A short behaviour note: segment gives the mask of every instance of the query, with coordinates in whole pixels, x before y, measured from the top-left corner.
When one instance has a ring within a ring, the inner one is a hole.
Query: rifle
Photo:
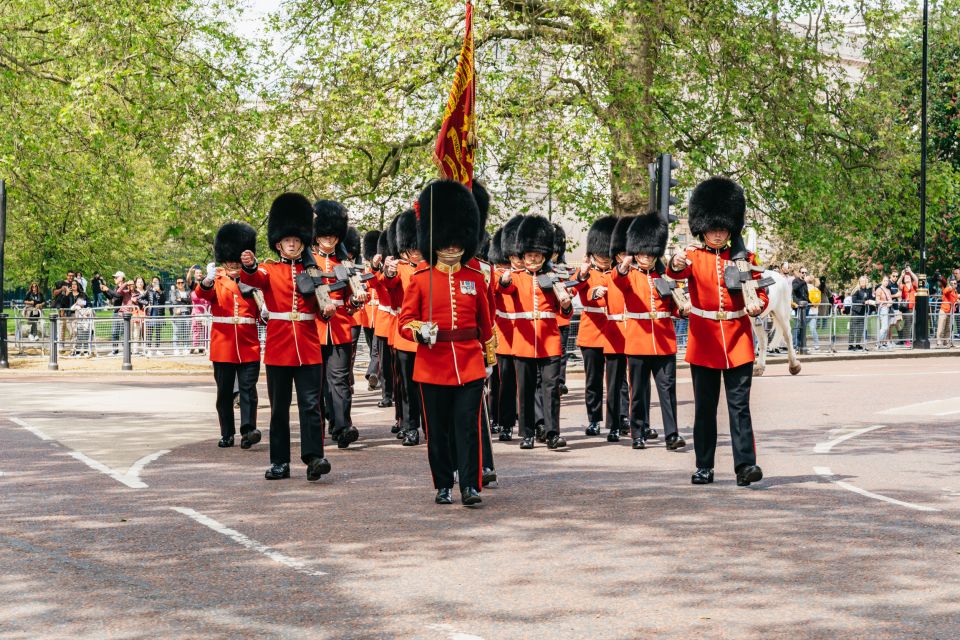
[[[685,288],[679,287],[677,281],[667,275],[665,265],[658,257],[655,269],[661,277],[654,280],[655,287],[659,296],[663,298],[671,296],[680,313],[683,318],[688,317],[691,307],[691,303],[689,298],[689,294]]]
[[[571,297],[568,290],[574,288],[579,284],[577,280],[567,280],[559,273],[555,271],[551,271],[535,277],[540,290],[547,291],[553,291],[558,300],[562,301]]]
[[[724,282],[729,291],[741,291],[743,295],[746,306],[760,306],[760,301],[757,292],[758,288],[768,288],[776,283],[772,278],[764,278],[760,280],[754,280],[752,276],[753,272],[761,269],[751,265],[747,258],[748,254],[742,235],[738,233],[731,237],[731,259],[735,265],[729,265],[724,271]]]
[[[329,294],[336,291],[349,287],[353,296],[365,289],[363,283],[373,278],[373,274],[362,274],[353,262],[347,261],[339,265],[335,265],[333,273],[321,272],[312,261],[305,264],[304,271],[297,275],[297,290],[304,295],[315,295],[321,307],[334,303]],[[334,279],[334,282],[326,283],[324,279]]]
[[[238,282],[238,286],[242,296],[246,298],[253,298],[258,308],[259,313],[265,321],[267,317],[266,308],[264,297],[261,290],[241,282]]]

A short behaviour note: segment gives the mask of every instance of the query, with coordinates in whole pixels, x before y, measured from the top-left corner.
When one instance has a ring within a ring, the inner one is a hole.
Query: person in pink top
[[[191,291],[192,315],[191,329],[192,333],[192,347],[189,353],[203,353],[209,313],[211,305],[210,302],[199,296],[195,291]],[[190,272],[192,276],[192,281],[198,282],[202,280],[204,275],[199,266],[192,266]]]

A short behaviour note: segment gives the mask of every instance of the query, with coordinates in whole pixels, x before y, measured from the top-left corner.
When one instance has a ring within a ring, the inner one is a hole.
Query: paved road
[[[195,376],[73,378],[12,373],[0,379],[0,638],[485,638],[956,638],[960,632],[960,474],[956,424],[960,417],[960,358],[807,364],[798,378],[778,364],[754,384],[754,414],[760,460],[768,479],[748,489],[735,487],[727,438],[723,438],[716,485],[691,487],[692,451],[668,452],[660,444],[643,452],[582,435],[582,391],[576,378],[562,414],[571,445],[562,453],[495,443],[500,486],[485,491],[482,509],[433,505],[425,448],[405,449],[389,434],[388,416],[367,393],[354,408],[363,446],[329,453],[334,472],[317,485],[306,483],[301,465],[289,481],[265,482],[266,444],[249,451],[217,449],[212,380]],[[680,418],[688,438],[693,406],[688,371],[679,372]]]

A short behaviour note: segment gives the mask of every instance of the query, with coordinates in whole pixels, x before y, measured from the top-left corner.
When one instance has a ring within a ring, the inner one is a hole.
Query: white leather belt
[[[635,313],[627,312],[624,314],[626,318],[638,320],[661,319],[669,318],[673,315],[669,312],[662,311],[660,312],[651,312]]]
[[[378,304],[377,308],[381,311],[383,311],[393,315],[396,315],[399,311],[399,310],[382,304]]]
[[[623,321],[624,319],[624,314],[607,314],[607,319],[611,321]]]
[[[211,316],[210,320],[214,323],[231,324],[236,325],[245,324],[256,324],[256,319],[251,317],[241,317],[237,316],[229,317],[223,317]]]
[[[745,309],[734,311],[706,311],[692,306],[690,312],[694,315],[707,319],[714,320],[731,320],[741,318],[747,315]]]
[[[606,306],[598,307],[592,307],[584,306],[582,308],[582,312],[589,313],[606,315]]]
[[[311,313],[289,312],[270,312],[269,316],[269,320],[300,321],[310,321],[315,320],[315,314]]]
[[[528,312],[510,313],[497,310],[497,316],[503,318],[514,320],[521,319],[532,320],[546,318],[556,318],[556,313],[543,311]]]

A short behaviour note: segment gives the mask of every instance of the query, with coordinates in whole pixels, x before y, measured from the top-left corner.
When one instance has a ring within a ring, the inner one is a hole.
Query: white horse
[[[768,342],[767,333],[763,325],[763,318],[770,317],[775,331],[783,338],[788,350],[789,368],[790,375],[797,375],[801,370],[801,364],[797,358],[793,345],[790,326],[792,294],[792,290],[789,281],[777,271],[763,271],[762,277],[775,279],[775,283],[767,289],[769,302],[763,313],[755,319],[753,325],[758,345],[758,356],[754,366],[754,376],[762,376],[765,372]]]

